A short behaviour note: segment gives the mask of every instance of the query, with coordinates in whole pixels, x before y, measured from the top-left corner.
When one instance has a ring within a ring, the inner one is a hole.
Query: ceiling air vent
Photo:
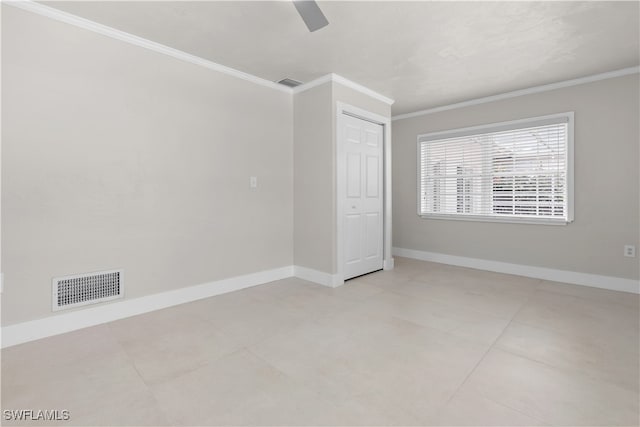
[[[289,78],[285,78],[277,82],[278,83],[292,88],[298,86],[302,84],[303,83]]]
[[[123,297],[123,270],[112,270],[102,272],[90,273],[53,278],[52,283],[52,309],[55,311],[112,300]]]

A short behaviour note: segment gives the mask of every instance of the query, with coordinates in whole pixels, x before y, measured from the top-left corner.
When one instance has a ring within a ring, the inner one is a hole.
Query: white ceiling
[[[141,1],[84,1],[80,2],[44,2],[50,6],[275,82],[286,76],[306,83],[332,71],[396,100],[392,110],[395,115],[540,85],[636,66],[640,63],[640,2],[541,2],[320,2],[320,6],[330,22],[329,26],[310,34],[290,1],[199,1],[193,2]]]

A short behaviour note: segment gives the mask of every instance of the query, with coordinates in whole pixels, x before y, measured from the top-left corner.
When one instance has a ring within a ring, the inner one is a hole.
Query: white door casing
[[[342,198],[340,219],[342,226],[342,258],[343,276],[344,280],[378,270],[383,269],[384,247],[384,188],[383,184],[384,168],[384,127],[380,124],[342,112],[339,133],[339,155],[343,161],[342,175],[337,182],[343,187],[339,194]]]

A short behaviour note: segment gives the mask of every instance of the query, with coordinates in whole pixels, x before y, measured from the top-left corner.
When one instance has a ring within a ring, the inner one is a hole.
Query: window
[[[573,112],[555,115],[428,134],[418,136],[418,214],[426,218],[465,219],[492,221],[565,224],[573,220],[572,188],[573,184]]]

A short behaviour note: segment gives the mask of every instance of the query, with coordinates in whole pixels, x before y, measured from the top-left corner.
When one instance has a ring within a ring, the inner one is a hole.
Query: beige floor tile
[[[394,288],[395,292],[418,298],[425,298],[461,308],[508,319],[512,318],[530,297],[526,294],[513,294],[497,291],[489,287],[476,286],[472,287],[461,282],[443,283],[436,281],[427,283],[415,280],[399,284]]]
[[[640,306],[640,295],[624,292],[620,292],[584,286],[547,281],[542,281],[538,288],[541,291],[553,292],[593,300],[593,301],[618,303],[637,310]]]
[[[373,296],[354,309],[362,313],[383,313],[389,316],[393,316],[416,323],[420,325],[448,332],[459,337],[482,343],[491,343],[495,341],[505,328],[509,322],[508,318],[494,316],[461,308],[425,298],[416,298],[404,294],[392,292],[387,292]]]
[[[373,296],[380,294],[384,292],[383,288],[374,284],[365,281],[349,280],[342,285],[336,288],[330,289],[330,295],[334,298],[344,299],[345,301],[356,302],[361,302]]]
[[[429,271],[455,269],[456,267],[443,264],[425,261],[417,260],[409,258],[395,256],[394,261],[395,267],[392,271],[398,274],[413,278],[424,273]]]
[[[384,340],[389,335],[401,336],[412,334],[419,326],[399,320],[384,321],[378,317],[369,318],[353,314],[344,314],[333,317],[326,317],[301,324],[295,328],[279,334],[249,347],[250,351],[280,370],[298,380],[306,383],[315,389],[344,396],[354,396],[373,392],[373,379],[366,365],[360,359],[360,353],[366,351],[360,344],[363,340]]]
[[[330,315],[338,314],[350,308],[355,301],[353,298],[337,298],[334,294],[342,292],[326,287],[321,287],[324,289],[317,289],[317,285],[309,286],[309,283],[302,282],[290,290],[286,295],[281,297],[279,301],[287,310],[298,315],[302,318],[320,317]],[[341,293],[345,295],[347,291]]]
[[[507,427],[516,426],[544,426],[548,424],[505,406],[495,402],[483,396],[476,392],[472,391],[468,387],[462,386],[453,397],[439,412],[433,421],[428,424],[432,425],[451,426],[503,426]]]
[[[596,380],[602,380],[615,383],[638,393],[640,377],[640,345],[638,337],[630,342],[622,342],[623,346],[617,346],[609,345],[601,340],[557,332],[549,329],[543,329],[520,323],[512,322],[496,344],[497,348],[554,366],[566,370],[575,370]]]
[[[32,384],[27,387],[16,387],[9,390],[3,390],[2,401],[2,409],[49,409],[68,410],[70,415],[70,425],[166,425],[166,420],[160,411],[155,399],[123,351],[118,353],[107,353],[102,356],[96,355],[77,361],[73,371],[67,371],[36,384]]]
[[[111,322],[106,325],[116,339],[120,343],[126,343],[137,342],[143,339],[159,337],[167,334],[178,333],[190,328],[199,319],[190,312],[189,303],[180,305],[135,316]]]
[[[223,358],[218,362],[154,387],[154,391],[171,421],[178,425],[365,425],[412,424],[413,419],[402,411],[388,405],[382,406],[376,401],[366,396],[347,399],[339,399],[330,395],[324,395],[290,378],[246,351],[240,351]]]
[[[115,322],[109,325],[114,335],[121,340],[121,345],[131,359],[140,375],[148,384],[166,380],[175,376],[195,369],[233,352],[241,347],[240,343],[217,330],[212,324],[189,314],[181,306],[179,310],[165,310]]]
[[[554,425],[626,426],[639,425],[639,394],[607,382],[593,380],[587,376],[549,366],[545,364],[498,350],[492,348],[464,385],[472,392],[532,417]]]
[[[119,353],[121,348],[115,337],[111,334],[107,325],[100,325],[11,347],[2,350],[1,382],[3,391],[9,391],[14,387],[30,387],[54,379],[72,374],[77,371],[77,365],[103,356]]]
[[[406,409],[424,423],[431,419],[451,397],[475,367],[487,350],[486,345],[479,345],[451,335],[428,329],[423,329],[413,336],[396,343],[391,343],[391,351],[377,355],[375,347],[371,346],[368,352],[374,356],[365,364],[374,375],[374,388],[382,395]]]
[[[396,258],[396,269],[358,277],[334,289],[291,278],[2,350],[2,408],[70,409],[74,425],[444,425],[638,425],[639,308],[636,296],[407,259]]]
[[[637,345],[640,329],[638,310],[619,304],[606,301],[598,301],[550,292],[542,291],[537,291],[514,319],[515,321],[545,329],[550,329],[563,333],[582,337],[592,340],[601,340],[604,345],[620,346],[624,348],[629,345]]]
[[[392,317],[368,316],[354,311],[337,317],[323,319],[312,325],[305,325],[294,331],[274,337],[250,348],[252,352],[295,379],[323,392],[332,392],[348,398],[373,392],[403,408],[422,421],[437,411],[450,397],[486,351],[487,345],[479,345],[439,331],[422,327],[416,324]]]
[[[261,294],[270,296],[281,301],[289,301],[295,304],[296,300],[315,299],[324,300],[328,297],[338,300],[338,309],[348,308],[348,305],[340,304],[340,299],[347,303],[360,301],[378,293],[383,292],[383,289],[368,282],[355,280],[349,280],[339,287],[335,288],[320,285],[300,279],[294,278],[289,278],[270,283],[265,286],[254,287],[255,291]]]
[[[529,296],[537,289],[541,281],[537,279],[530,278],[493,272],[453,266],[445,266],[438,269],[434,269],[426,272],[415,277],[415,280],[435,285],[447,285],[461,288],[468,291],[479,290],[486,292],[501,293],[511,295]]]
[[[242,345],[247,345],[261,340],[299,323],[307,318],[308,314],[300,309],[288,306],[277,299],[254,291],[244,290],[210,298],[185,305],[191,314],[205,320],[213,323],[213,327]]]
[[[394,269],[395,270],[380,271],[361,276],[351,279],[345,283],[355,283],[364,282],[378,287],[384,290],[393,289],[397,284],[406,282],[412,278],[414,274],[418,274],[418,271],[412,274],[408,274],[405,272],[400,272]]]
[[[203,367],[152,387],[153,392],[167,417],[174,425],[200,425],[249,424],[237,419],[247,402],[254,401],[265,393],[270,386],[284,379],[282,374],[248,353],[241,350]]]
[[[412,266],[419,269],[425,268],[425,266],[433,264],[438,266],[438,264],[433,263],[416,259],[398,256],[394,256],[395,267],[399,270],[403,271]]]
[[[376,393],[372,393],[363,395],[353,396],[347,398],[337,397],[327,398],[338,410],[334,418],[338,421],[328,425],[341,426],[349,425],[358,426],[420,426],[425,425],[423,421],[413,415],[403,407],[397,405],[384,395]]]
[[[384,426],[397,425],[401,426],[420,425],[419,421],[405,410],[396,406],[386,398],[373,394],[352,396],[345,398],[321,393],[308,387],[304,384],[285,377],[282,381],[273,384],[260,395],[252,399],[245,400],[239,409],[238,413],[231,417],[231,424],[260,425],[295,426],[303,425],[316,426]]]
[[[283,299],[291,296],[291,292],[302,292],[301,290],[317,295],[329,295],[331,288],[297,278],[292,277],[268,283],[268,284],[251,288],[251,291],[264,296],[267,296],[278,299]]]

